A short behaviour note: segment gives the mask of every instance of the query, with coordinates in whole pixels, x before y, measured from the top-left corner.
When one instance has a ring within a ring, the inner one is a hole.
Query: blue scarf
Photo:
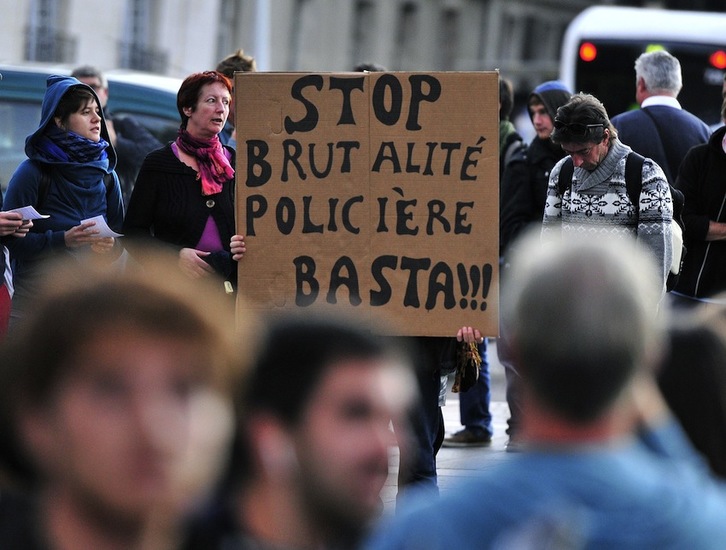
[[[50,162],[57,161],[64,162],[85,163],[104,159],[108,156],[106,150],[110,145],[103,138],[96,142],[70,131],[64,130],[54,125],[50,124],[38,142],[37,149],[40,155]]]

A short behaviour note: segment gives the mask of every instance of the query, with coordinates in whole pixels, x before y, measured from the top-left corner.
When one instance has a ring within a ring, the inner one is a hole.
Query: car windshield
[[[36,102],[8,101],[0,101],[0,187],[4,192],[13,173],[17,167],[26,157],[24,152],[25,138],[36,129],[40,120],[40,104]]]
[[[0,190],[3,194],[17,166],[26,159],[24,151],[25,139],[36,129],[40,119],[41,104],[45,88],[45,82],[49,69],[42,70],[22,69],[0,66],[4,78],[0,83]],[[123,73],[118,81],[109,79],[111,93],[108,107],[114,118],[119,119],[129,116],[145,127],[163,144],[175,139],[179,125],[179,116],[176,106],[176,93],[173,89],[175,80],[164,77],[149,77],[151,83],[146,82],[146,76]]]

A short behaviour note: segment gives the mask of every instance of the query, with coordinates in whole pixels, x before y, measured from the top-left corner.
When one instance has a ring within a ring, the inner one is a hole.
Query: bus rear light
[[[595,60],[597,56],[597,48],[593,43],[589,42],[585,42],[581,44],[579,51],[579,55],[581,60],[587,62],[591,62]]]
[[[709,58],[709,62],[713,67],[721,70],[726,69],[726,51],[722,50],[718,50],[711,54]]]

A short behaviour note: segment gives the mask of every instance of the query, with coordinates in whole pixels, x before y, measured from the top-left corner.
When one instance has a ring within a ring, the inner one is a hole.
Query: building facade
[[[360,61],[375,62],[391,70],[499,70],[514,81],[517,88],[527,89],[545,79],[557,76],[559,50],[564,30],[571,19],[592,2],[581,0],[118,0],[102,2],[87,0],[0,0],[0,62],[20,64],[34,61],[53,62],[65,65],[92,64],[105,69],[125,67],[178,77],[214,66],[219,59],[239,48],[256,57],[261,70],[288,71],[347,71]]]

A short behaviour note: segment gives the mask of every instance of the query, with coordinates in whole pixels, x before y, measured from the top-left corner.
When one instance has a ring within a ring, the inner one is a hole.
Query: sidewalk
[[[437,469],[439,489],[442,495],[461,483],[465,483],[467,478],[474,477],[481,471],[508,457],[504,447],[508,439],[506,431],[509,410],[505,397],[505,376],[503,368],[498,360],[495,340],[490,340],[488,347],[488,356],[490,365],[491,387],[491,403],[490,408],[493,418],[493,427],[494,433],[490,447],[456,448],[442,447],[437,456]],[[443,413],[447,435],[462,429],[459,418],[459,395],[450,392],[453,379],[449,380],[449,388]],[[389,478],[381,494],[386,510],[395,510],[395,499],[397,491],[398,453],[395,449],[391,454]]]

